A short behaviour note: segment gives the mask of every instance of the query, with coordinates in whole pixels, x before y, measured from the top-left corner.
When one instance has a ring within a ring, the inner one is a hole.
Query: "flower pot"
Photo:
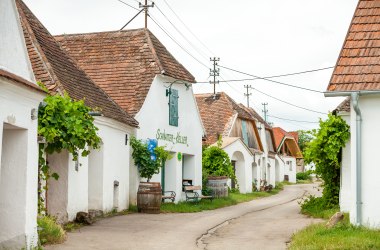
[[[211,190],[211,195],[215,198],[229,197],[228,196],[228,187],[227,183],[229,178],[225,176],[219,176],[215,177],[212,176],[208,177],[207,187]]]
[[[137,204],[138,212],[143,213],[156,214],[160,213],[161,199],[162,194],[161,191],[161,186],[159,182],[140,182],[137,194]]]

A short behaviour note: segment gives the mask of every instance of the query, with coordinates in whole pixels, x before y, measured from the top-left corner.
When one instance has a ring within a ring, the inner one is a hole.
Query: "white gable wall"
[[[380,181],[379,183],[380,169],[376,156],[379,154],[378,143],[380,140],[380,131],[379,133],[380,123],[379,109],[380,105],[380,95],[371,95],[369,96],[360,96],[359,101],[359,106],[362,113],[362,184],[362,188],[361,192],[362,196],[362,221],[364,225],[374,228],[380,228],[380,215],[379,211],[380,201],[380,197],[378,194],[380,191]],[[356,115],[351,103],[351,187],[351,194],[352,196],[350,214],[350,219],[352,223],[356,223],[356,139]]]
[[[0,0],[0,8],[1,12],[0,19],[0,67],[29,81],[34,82],[35,80],[31,67],[25,43],[23,32],[21,25],[19,21],[19,16],[17,10],[16,5],[14,0]]]
[[[191,86],[187,89],[185,85],[180,82],[172,84],[172,88],[178,90],[179,97],[178,102],[178,112],[179,116],[178,127],[169,125],[169,105],[168,107],[169,98],[165,95],[167,88],[175,79],[165,76],[157,75],[152,82],[150,89],[142,107],[135,118],[139,123],[140,128],[137,132],[137,138],[142,140],[151,139],[158,139],[158,129],[160,133],[172,134],[174,138],[178,135],[187,137],[187,143],[183,144],[160,139],[158,141],[159,146],[167,145],[166,149],[174,153],[175,157],[167,165],[168,169],[173,165],[179,165],[175,172],[166,171],[166,187],[169,187],[177,193],[177,201],[181,198],[182,188],[182,162],[177,159],[177,152],[193,157],[193,161],[188,161],[194,166],[187,166],[194,175],[193,185],[202,185],[202,142],[203,128],[197,106]],[[132,205],[136,203],[137,189],[139,182],[137,167],[133,166],[130,171],[130,180],[131,184],[130,197]],[[152,181],[161,182],[161,173],[153,177]],[[172,173],[173,176],[170,181],[168,179]]]

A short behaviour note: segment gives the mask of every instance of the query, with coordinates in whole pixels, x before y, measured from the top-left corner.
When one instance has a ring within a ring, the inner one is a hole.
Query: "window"
[[[169,125],[175,126],[178,127],[178,100],[179,96],[178,95],[178,90],[174,89],[171,89],[171,92],[169,96]]]

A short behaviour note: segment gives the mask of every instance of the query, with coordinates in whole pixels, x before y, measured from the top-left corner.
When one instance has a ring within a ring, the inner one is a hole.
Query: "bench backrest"
[[[201,190],[201,186],[185,186],[184,189],[185,187],[185,191],[190,191]]]

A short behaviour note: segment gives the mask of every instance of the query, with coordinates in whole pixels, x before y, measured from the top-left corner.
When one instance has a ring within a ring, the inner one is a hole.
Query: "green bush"
[[[301,212],[304,214],[315,217],[319,218],[328,219],[338,211],[339,211],[339,206],[337,205],[333,205],[325,199],[322,197],[316,197],[312,195],[310,195],[300,204],[301,206]]]
[[[310,170],[309,170],[305,172],[300,172],[296,174],[296,179],[299,180],[311,180],[311,176],[310,175],[314,172]]]
[[[37,218],[37,223],[39,228],[38,233],[40,241],[42,245],[47,244],[55,244],[62,243],[65,239],[65,232],[63,228],[58,224],[54,218],[47,216],[42,216]]]

